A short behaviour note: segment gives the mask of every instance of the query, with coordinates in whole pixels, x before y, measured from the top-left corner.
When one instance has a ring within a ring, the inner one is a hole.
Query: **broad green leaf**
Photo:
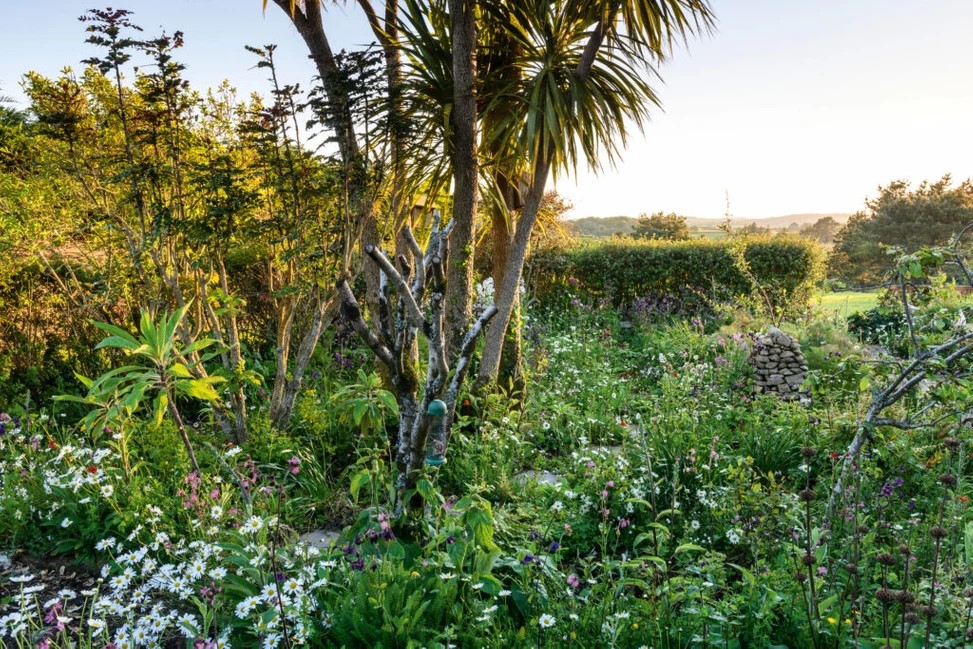
[[[417,491],[423,499],[432,507],[437,507],[440,503],[438,493],[428,479],[422,478],[417,481],[416,486]]]
[[[674,550],[674,555],[678,555],[687,552],[692,551],[705,552],[705,548],[695,544],[690,543],[686,543],[679,546]]]
[[[138,343],[135,337],[128,332],[116,326],[107,323],[99,322],[91,322],[92,325],[122,339],[126,340],[131,343],[137,345]]]
[[[187,380],[179,381],[176,385],[180,392],[188,396],[202,400],[209,401],[214,401],[218,399],[218,395],[210,383],[202,379]]]
[[[113,348],[118,348],[130,351],[134,351],[139,348],[139,344],[135,341],[126,339],[119,336],[110,336],[97,343],[94,349]]]
[[[168,405],[168,396],[163,392],[156,397],[154,401],[153,424],[157,429],[161,424]]]
[[[371,475],[368,471],[363,469],[354,474],[351,479],[350,490],[353,500],[357,501],[360,490],[362,487],[371,482]]]
[[[179,378],[190,379],[194,378],[185,365],[177,362],[172,364],[169,368],[169,372],[173,375]]]

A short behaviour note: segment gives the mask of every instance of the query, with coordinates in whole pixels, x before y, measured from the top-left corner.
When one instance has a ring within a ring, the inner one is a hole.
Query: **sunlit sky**
[[[880,186],[898,178],[917,182],[951,172],[955,180],[973,175],[973,2],[967,0],[821,0],[711,0],[718,22],[714,33],[693,40],[662,68],[657,90],[663,102],[643,136],[635,136],[617,169],[560,179],[556,188],[576,205],[573,216],[635,215],[662,210],[698,217],[720,217],[725,213],[727,193],[733,216],[757,218],[797,213],[855,212]],[[136,12],[132,19],[151,34],[182,29],[187,39],[179,58],[188,65],[187,75],[197,89],[213,86],[228,78],[242,93],[265,90],[264,78],[242,46],[277,43],[282,79],[307,85],[315,71],[300,37],[272,2],[264,15],[260,0],[130,0],[113,4]],[[99,3],[89,0],[0,0],[0,91],[24,104],[19,79],[29,69],[49,76],[96,53],[76,17]],[[356,3],[328,4],[326,26],[336,48],[353,48],[372,40]]]

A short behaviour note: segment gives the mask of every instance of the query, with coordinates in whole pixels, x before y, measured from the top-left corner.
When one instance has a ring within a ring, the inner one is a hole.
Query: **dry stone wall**
[[[776,327],[770,326],[766,333],[758,337],[748,359],[755,372],[755,392],[760,393],[773,393],[789,399],[802,397],[801,385],[805,379],[808,367],[798,342]]]

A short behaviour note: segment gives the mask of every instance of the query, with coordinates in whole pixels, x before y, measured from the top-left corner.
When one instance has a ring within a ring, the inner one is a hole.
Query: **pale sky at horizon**
[[[613,216],[662,211],[700,217],[722,217],[728,192],[733,216],[756,218],[798,213],[853,212],[863,208],[865,199],[893,180],[935,180],[949,172],[956,181],[973,176],[973,82],[973,3],[968,0],[821,0],[812,3],[781,0],[711,0],[718,24],[714,34],[693,40],[661,70],[662,81],[655,84],[666,112],[655,111],[644,136],[634,136],[617,170],[605,170],[599,178],[583,172],[576,183],[562,178],[556,189],[575,203],[574,216]],[[225,77],[243,93],[266,90],[263,75],[243,46],[277,43],[282,80],[307,87],[314,72],[303,42],[272,2],[263,15],[260,0],[133,0],[112,3],[135,12],[133,20],[150,34],[183,30],[187,44],[177,57],[188,65],[187,76],[198,90],[218,85]],[[0,0],[0,34],[6,56],[0,57],[0,93],[24,101],[18,80],[30,69],[49,76],[94,54],[78,16],[100,3],[89,0],[48,0],[38,13],[38,3],[25,0]],[[363,17],[354,2],[345,7],[328,6],[328,29],[336,49],[359,46],[371,40]]]

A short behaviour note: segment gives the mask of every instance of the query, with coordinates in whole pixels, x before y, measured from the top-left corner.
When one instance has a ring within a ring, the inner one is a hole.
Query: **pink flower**
[[[572,573],[567,578],[567,584],[571,587],[576,589],[579,585],[580,581],[577,575]]]

